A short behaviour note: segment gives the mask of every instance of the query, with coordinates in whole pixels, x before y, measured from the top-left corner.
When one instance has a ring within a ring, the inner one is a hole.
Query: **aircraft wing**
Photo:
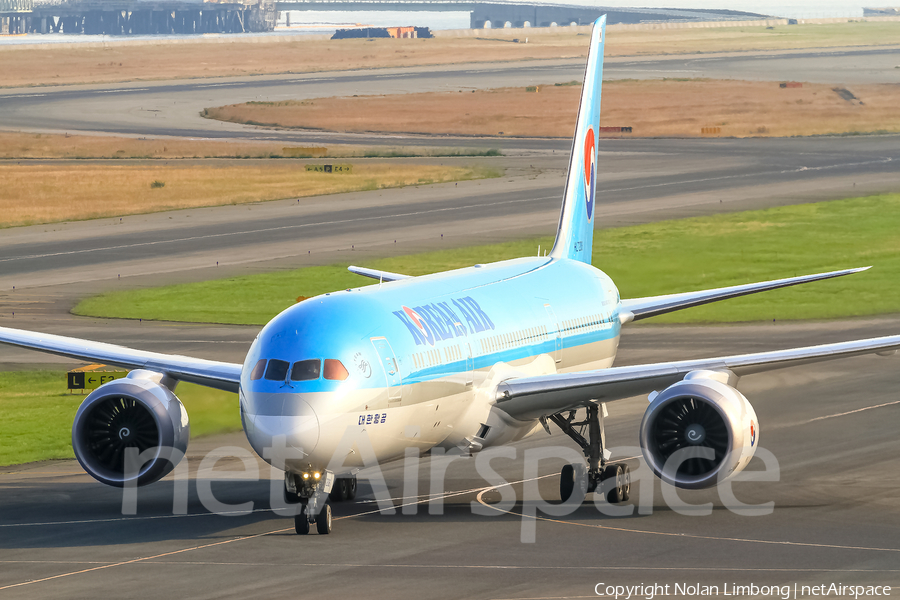
[[[109,365],[123,367],[129,369],[144,369],[164,373],[175,379],[233,392],[238,392],[242,365],[138,350],[116,345],[61,336],[0,327],[0,342],[16,346],[82,360],[94,361]]]
[[[387,282],[411,278],[411,276],[407,275],[354,266],[348,266],[348,271],[360,275],[382,281]]]
[[[788,367],[864,354],[891,354],[900,348],[900,335],[847,342],[717,358],[628,366],[581,372],[517,378],[505,381],[497,387],[496,406],[516,419],[529,420],[583,406],[592,401],[606,402],[658,391],[682,379],[691,371],[703,370],[728,371],[740,376]]]
[[[623,324],[634,321],[695,306],[764,291],[843,276],[867,270],[872,267],[862,267],[782,279],[750,284],[739,285],[700,291],[625,300],[621,300],[620,320]]]

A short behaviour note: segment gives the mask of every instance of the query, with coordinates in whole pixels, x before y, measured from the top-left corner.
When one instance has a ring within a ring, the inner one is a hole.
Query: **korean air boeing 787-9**
[[[735,387],[740,376],[806,363],[868,353],[887,354],[900,347],[900,335],[764,353],[614,368],[621,327],[637,320],[706,303],[863,271],[851,269],[710,290],[622,300],[612,279],[591,264],[594,223],[605,17],[598,19],[593,30],[556,241],[549,255],[510,260],[418,277],[351,267],[353,272],[381,280],[381,284],[309,298],[283,311],[260,330],[242,365],[137,350],[96,342],[0,327],[0,342],[70,357],[133,369],[128,377],[105,384],[90,394],[76,412],[72,434],[73,450],[84,469],[101,483],[115,486],[151,484],[172,471],[189,442],[189,417],[173,391],[181,380],[239,393],[242,426],[251,445],[262,458],[285,470],[285,499],[301,506],[295,521],[297,533],[332,531],[329,502],[355,497],[357,471],[367,465],[353,444],[364,435],[369,453],[379,463],[403,458],[407,449],[458,448],[467,453],[519,440],[543,426],[557,425],[583,448],[587,463],[564,466],[559,487],[564,500],[578,491],[602,491],[612,503],[627,499],[630,482],[628,468],[608,461],[603,431],[606,403],[646,393],[651,398],[639,431],[645,461],[661,479],[680,488],[708,488],[743,470],[758,447],[760,426],[749,402]],[[575,410],[586,409],[584,421],[574,422]],[[574,426],[587,425],[587,437]]]

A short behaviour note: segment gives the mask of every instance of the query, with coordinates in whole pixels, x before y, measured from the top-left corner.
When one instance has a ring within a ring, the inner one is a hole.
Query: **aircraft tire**
[[[332,530],[332,512],[330,504],[325,503],[316,518],[316,527],[318,534],[325,535],[330,534]],[[307,520],[307,529],[309,528],[309,524]]]
[[[332,490],[329,495],[330,500],[334,502],[341,502],[346,500],[349,495],[349,480],[345,478],[339,478],[335,480]]]
[[[623,480],[623,485],[622,502],[626,502],[630,499],[631,479],[631,469],[627,464],[622,466]]]
[[[604,468],[602,480],[609,486],[606,495],[607,501],[611,504],[617,504],[623,501],[623,478],[621,465],[609,465]]]
[[[575,486],[575,467],[571,463],[563,466],[560,474],[559,487],[560,498],[562,502],[566,502],[570,499],[574,492]]]
[[[304,504],[301,509],[295,517],[295,532],[299,535],[307,535],[310,530],[310,525],[307,512],[307,508]]]
[[[347,498],[350,501],[355,500],[357,493],[357,479],[355,475],[347,480],[348,484],[347,489],[348,489]]]

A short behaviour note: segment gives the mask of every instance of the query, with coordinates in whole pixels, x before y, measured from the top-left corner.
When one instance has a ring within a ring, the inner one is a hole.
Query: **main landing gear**
[[[603,418],[608,415],[605,404],[592,403],[587,406],[586,420],[575,422],[576,411],[570,411],[567,418],[558,413],[548,417],[582,448],[588,462],[587,471],[582,464],[564,465],[560,475],[560,497],[563,502],[568,501],[577,491],[582,495],[595,492],[599,486],[601,493],[605,493],[607,501],[614,504],[627,501],[630,495],[631,476],[629,465],[608,463]],[[583,435],[585,425],[588,431],[588,440]]]
[[[307,535],[310,531],[312,524],[315,524],[317,533],[326,535],[331,533],[333,520],[330,502],[338,502],[355,499],[357,491],[357,480],[355,476],[349,477],[335,478],[331,471],[298,474],[285,472],[284,500],[289,504],[301,504],[300,509],[295,516],[295,530],[298,535]]]
[[[337,478],[329,495],[330,500],[333,502],[351,501],[356,498],[357,490],[357,480],[355,476],[350,477],[345,477]]]

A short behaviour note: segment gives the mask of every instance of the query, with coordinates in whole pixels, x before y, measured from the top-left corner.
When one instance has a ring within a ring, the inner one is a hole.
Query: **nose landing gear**
[[[310,531],[312,523],[315,523],[317,533],[324,535],[330,534],[332,530],[332,521],[333,523],[332,510],[330,504],[325,503],[314,517],[309,508],[309,504],[307,503],[302,505],[300,512],[295,517],[295,532],[299,535],[307,535]]]
[[[307,535],[310,531],[311,525],[315,523],[317,533],[325,535],[331,533],[333,520],[331,505],[327,502],[339,502],[355,499],[357,492],[357,480],[355,476],[335,478],[333,471],[297,474],[286,472],[284,483],[284,499],[287,504],[301,504],[300,511],[295,516],[295,530],[298,535]]]
[[[333,472],[325,471],[324,473],[316,472],[311,476],[307,473],[300,475],[293,473],[285,472],[284,493],[285,502],[291,504],[301,504],[300,509],[294,518],[295,526],[295,532],[299,535],[307,535],[310,531],[311,525],[315,523],[317,533],[324,535],[331,534],[333,521],[332,510],[328,500],[335,490],[343,488],[348,494],[351,487],[346,481],[342,486],[335,485],[336,481]],[[356,486],[354,477],[352,491],[355,498]]]

